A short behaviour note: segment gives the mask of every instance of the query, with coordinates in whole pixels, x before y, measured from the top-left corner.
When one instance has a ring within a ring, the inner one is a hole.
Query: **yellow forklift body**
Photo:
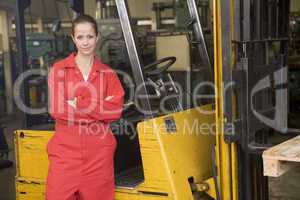
[[[190,185],[189,179],[195,183],[201,183],[212,176],[211,157],[211,150],[215,144],[213,135],[215,131],[214,116],[211,105],[206,105],[200,107],[159,117],[138,123],[138,134],[143,167],[144,178],[144,182],[132,189],[119,187],[116,188],[116,200],[162,200],[166,199],[171,200],[194,200]],[[44,194],[44,186],[48,168],[48,163],[46,149],[48,141],[53,136],[53,131],[25,130],[18,130],[15,134],[15,140],[17,167],[16,185],[18,189],[18,193],[19,199],[29,199],[30,195],[34,195],[40,193]]]

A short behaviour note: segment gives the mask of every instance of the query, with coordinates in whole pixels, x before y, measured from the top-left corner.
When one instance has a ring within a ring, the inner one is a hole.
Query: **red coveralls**
[[[50,110],[49,112],[56,122],[55,127],[55,134],[50,140],[47,146],[47,150],[49,162],[49,168],[46,186],[46,200],[72,200],[76,199],[85,200],[114,200],[114,174],[113,159],[116,146],[116,141],[109,127],[109,122],[116,120],[120,117],[122,111],[124,91],[115,72],[95,58],[92,68],[87,81],[84,81],[83,77],[75,62],[75,54],[71,54],[70,56],[61,61],[55,63],[49,73],[48,82],[50,98]],[[76,107],[69,105],[67,100],[74,100],[76,97]]]

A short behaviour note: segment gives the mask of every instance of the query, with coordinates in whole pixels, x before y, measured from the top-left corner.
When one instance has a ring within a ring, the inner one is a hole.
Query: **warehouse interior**
[[[125,102],[122,118],[110,124],[118,144],[115,156],[115,170],[116,200],[200,200],[205,199],[228,200],[300,200],[300,94],[300,0],[294,0],[22,0],[0,0],[0,200],[37,200],[44,199],[47,164],[46,145],[54,130],[54,121],[48,113],[47,75],[53,64],[76,50],[71,38],[72,20],[79,14],[88,14],[96,19],[100,35],[96,53],[102,62],[121,72],[119,77],[125,90]],[[213,125],[206,135],[199,130],[184,129],[180,121]],[[146,98],[133,101],[137,85],[142,85],[139,90]],[[283,158],[286,152],[291,154],[289,158]],[[139,106],[148,112],[139,112]],[[166,130],[158,130],[161,124]],[[253,95],[254,89],[259,94]],[[198,95],[204,98],[193,98]]]

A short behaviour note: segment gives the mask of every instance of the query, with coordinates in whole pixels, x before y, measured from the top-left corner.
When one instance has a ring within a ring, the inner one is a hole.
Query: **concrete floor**
[[[287,173],[278,178],[269,178],[270,200],[300,200],[300,164],[299,167],[295,168]],[[0,170],[0,200],[16,200],[15,193],[15,185],[14,178],[16,173],[15,166],[7,169]],[[5,118],[0,120],[1,123],[6,126],[4,133],[9,146],[11,150],[9,157],[10,160],[14,161],[14,145],[13,138],[14,130],[21,129],[21,114],[17,114]]]

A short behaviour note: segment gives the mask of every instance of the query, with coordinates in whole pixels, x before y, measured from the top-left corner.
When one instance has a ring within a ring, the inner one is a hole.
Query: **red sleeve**
[[[49,114],[56,120],[62,120],[77,123],[90,123],[96,120],[91,119],[87,114],[86,114],[77,110],[73,107],[68,104],[67,101],[65,93],[65,69],[61,68],[54,64],[54,65],[51,69],[48,76],[48,88],[50,99],[50,103]]]
[[[106,96],[101,98],[100,100],[94,98],[89,95],[87,95],[79,96],[77,100],[77,107],[80,111],[86,108],[94,102],[96,106],[92,107],[94,108],[85,112],[93,119],[106,122],[111,122],[119,119],[121,116],[123,108],[124,98],[124,91],[119,79],[118,78],[117,74],[115,72],[111,71],[112,72],[106,72],[105,79],[107,83],[106,94]],[[108,100],[106,100],[106,97],[110,97],[108,96],[112,97]]]

